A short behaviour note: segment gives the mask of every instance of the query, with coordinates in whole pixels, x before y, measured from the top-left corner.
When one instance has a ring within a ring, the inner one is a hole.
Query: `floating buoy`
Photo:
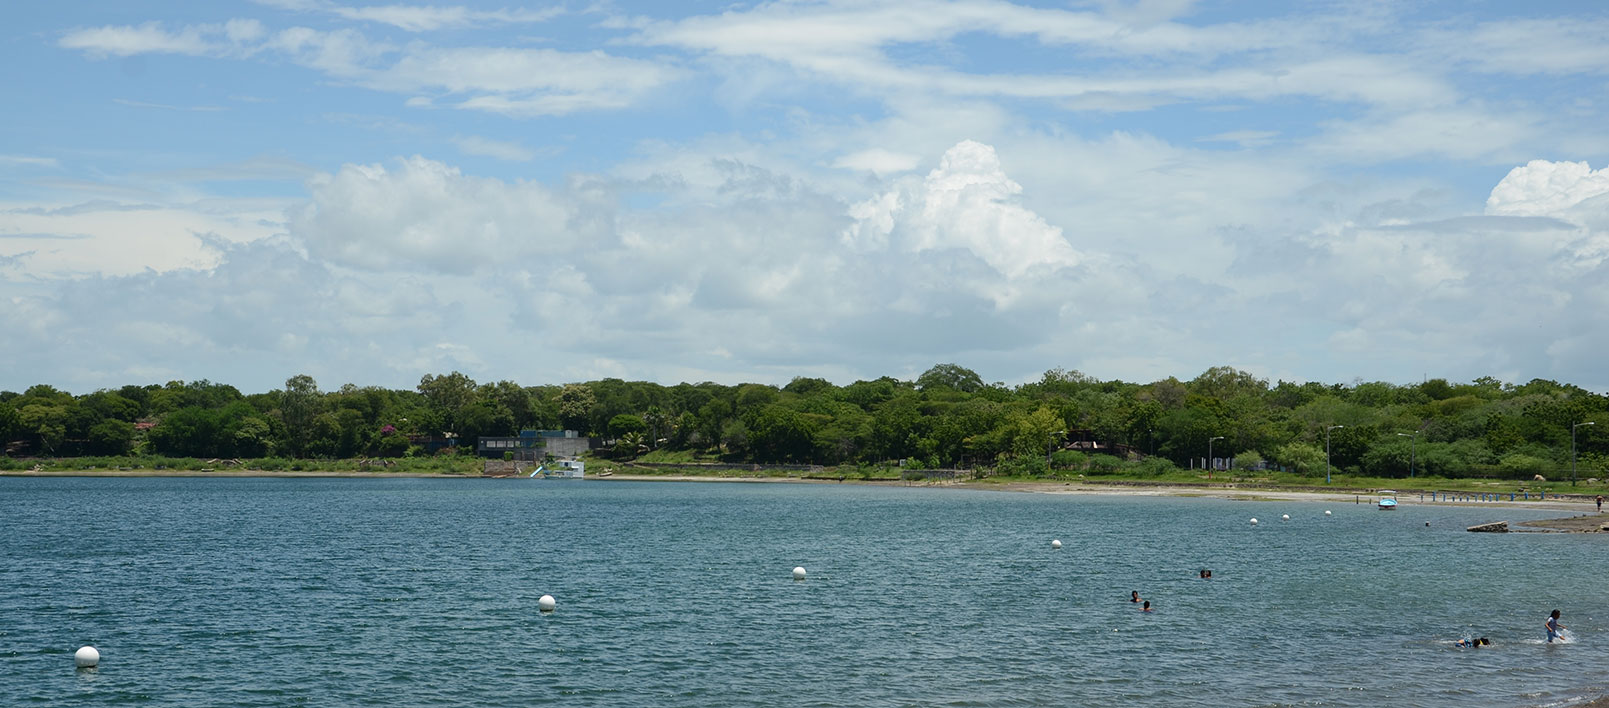
[[[1333,513],[1329,510],[1325,510],[1324,513],[1325,516],[1329,516]]]
[[[97,666],[100,656],[98,650],[91,646],[85,646],[78,649],[74,655],[76,666],[80,668],[88,668]]]
[[[806,579],[807,575],[806,569],[801,566],[793,568],[792,573],[792,577],[796,580],[802,580]]]
[[[1281,517],[1283,521],[1289,521],[1291,517],[1287,514],[1285,514]]]
[[[556,600],[550,595],[545,594],[539,598],[538,603],[539,610],[543,612],[552,612],[556,607]]]
[[[1051,545],[1052,549],[1058,549],[1062,547],[1062,542],[1059,540],[1052,540]]]
[[[1250,524],[1254,526],[1258,524],[1258,520],[1254,517],[1250,519]]]

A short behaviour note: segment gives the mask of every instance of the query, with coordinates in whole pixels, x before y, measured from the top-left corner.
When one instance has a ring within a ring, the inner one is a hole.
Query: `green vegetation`
[[[0,468],[156,467],[241,467],[261,469],[374,469],[378,458],[417,470],[471,471],[476,438],[513,435],[522,429],[570,429],[607,440],[606,458],[696,467],[701,462],[820,465],[847,479],[910,479],[932,469],[982,470],[1000,479],[1069,479],[1201,483],[1208,449],[1221,461],[1211,480],[1297,486],[1323,484],[1327,469],[1354,487],[1404,486],[1411,462],[1420,488],[1473,488],[1491,482],[1506,491],[1544,475],[1550,488],[1570,478],[1572,425],[1602,423],[1576,429],[1579,479],[1604,478],[1609,467],[1609,397],[1544,379],[1513,386],[1486,377],[1463,385],[1435,379],[1416,385],[1269,382],[1230,367],[1212,368],[1189,382],[1170,378],[1145,384],[1100,380],[1060,368],[1019,387],[985,383],[976,373],[954,364],[939,364],[910,382],[887,377],[839,386],[821,379],[797,378],[785,386],[631,382],[613,379],[553,386],[522,386],[509,381],[481,384],[460,373],[424,376],[414,391],[351,386],[323,392],[308,375],[291,376],[283,389],[249,395],[209,380],[125,387],[75,395],[45,385],[0,394]]]

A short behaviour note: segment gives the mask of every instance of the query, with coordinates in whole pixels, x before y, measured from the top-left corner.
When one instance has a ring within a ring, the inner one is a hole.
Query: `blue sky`
[[[601,378],[782,383],[799,374],[845,382],[957,362],[993,381],[1025,382],[1055,367],[1143,382],[1229,364],[1271,379],[1335,382],[1551,378],[1609,392],[1609,264],[1609,12],[1596,3],[1087,1],[351,4],[327,0],[262,1],[13,3],[0,10],[0,59],[10,107],[0,117],[0,389],[48,383],[72,390],[203,377],[261,391],[303,372],[322,383],[410,387],[429,372],[541,384]]]

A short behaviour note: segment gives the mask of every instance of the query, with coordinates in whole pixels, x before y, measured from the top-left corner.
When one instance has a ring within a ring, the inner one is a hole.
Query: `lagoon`
[[[1463,528],[1482,521],[1544,518],[1560,512],[1405,504],[1394,513],[1354,504],[1016,493],[940,488],[805,484],[403,479],[0,478],[0,705],[381,705],[808,706],[1566,705],[1609,687],[1609,614],[1602,593],[1609,543],[1591,534],[1469,534]],[[1542,643],[1542,621],[1556,607],[1578,641],[1563,646]],[[71,652],[86,643],[101,650],[101,668],[75,672]],[[1491,649],[1460,650],[1451,642],[1470,635],[1491,637]],[[1126,600],[1134,589],[1158,609],[1142,615]],[[542,594],[557,598],[557,612],[536,611]],[[807,567],[808,580],[791,580],[793,566]]]

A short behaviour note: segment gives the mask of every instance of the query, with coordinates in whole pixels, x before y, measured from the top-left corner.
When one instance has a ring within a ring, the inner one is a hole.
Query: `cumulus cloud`
[[[509,183],[495,179],[464,176],[459,169],[419,156],[384,165],[347,165],[335,173],[319,174],[309,181],[310,201],[291,215],[291,229],[315,256],[355,269],[469,273],[512,257],[565,253],[600,235],[580,212],[586,200],[569,200],[538,183]]]
[[[902,180],[895,189],[853,206],[850,211],[856,222],[844,233],[844,241],[853,248],[893,248],[909,253],[958,249],[977,257],[1006,278],[1016,279],[1036,268],[1072,267],[1080,261],[1060,230],[1020,204],[1021,186],[1006,175],[992,146],[965,140],[945,152],[939,166],[919,182],[913,178]]]
[[[1525,165],[1513,168],[1492,190],[1486,202],[1486,211],[1490,214],[1517,216],[1559,216],[1581,203],[1609,193],[1609,168],[1594,170],[1585,162],[1556,162],[1544,160],[1533,160]]]

